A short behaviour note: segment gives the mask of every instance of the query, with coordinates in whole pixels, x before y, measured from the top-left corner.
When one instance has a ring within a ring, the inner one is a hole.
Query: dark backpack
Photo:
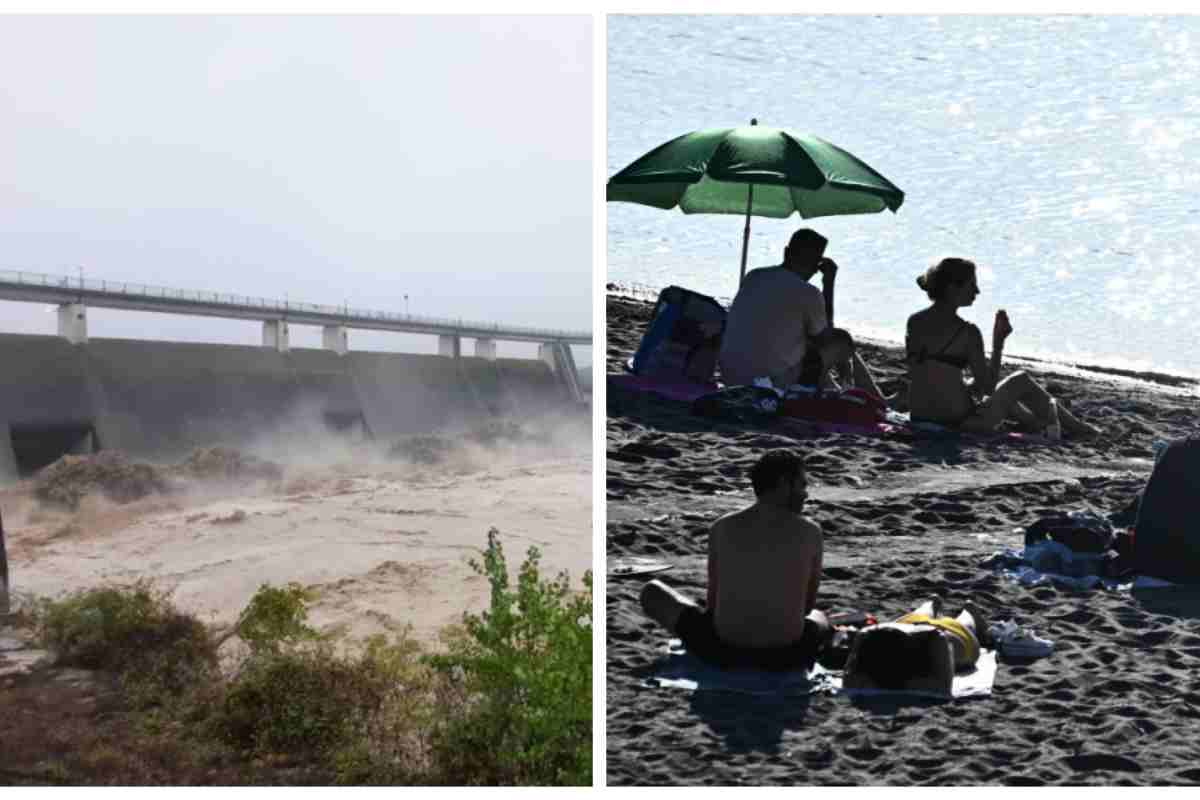
[[[726,312],[719,302],[712,298],[677,286],[671,286],[661,291],[653,313],[653,317],[629,366],[629,370],[635,374],[650,377],[708,382],[712,379],[725,326]]]
[[[1115,544],[1115,533],[1110,523],[1105,519],[1094,513],[1085,511],[1077,511],[1069,514],[1048,516],[1039,519],[1027,528],[1025,536],[1025,545],[1031,545],[1043,540],[1048,539],[1061,543],[1075,553],[1096,554],[1104,553]]]

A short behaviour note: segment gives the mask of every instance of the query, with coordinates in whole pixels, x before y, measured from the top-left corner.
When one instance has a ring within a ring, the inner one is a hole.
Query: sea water
[[[1014,327],[1006,353],[1081,363],[1200,377],[1200,18],[1075,16],[949,17],[879,16],[613,16],[607,22],[607,172],[609,176],[657,145],[694,129],[758,123],[818,135],[854,153],[903,189],[907,197],[897,213],[784,221],[753,217],[747,268],[778,264],[791,231],[808,224],[830,238],[827,254],[839,263],[835,321],[860,336],[900,342],[907,316],[928,304],[914,278],[931,263],[949,254],[977,261],[982,295],[962,315],[980,325],[989,349],[994,311],[1005,308]],[[688,215],[625,203],[609,203],[608,211],[608,281],[657,289],[674,283],[727,300],[736,292],[744,221],[740,216]]]

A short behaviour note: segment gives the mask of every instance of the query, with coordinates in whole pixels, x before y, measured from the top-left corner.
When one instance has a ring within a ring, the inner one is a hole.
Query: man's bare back
[[[814,608],[819,583],[823,551],[823,537],[817,525],[788,509],[761,503],[723,517],[713,524],[709,534],[708,605],[713,612],[715,629],[721,640],[735,646],[760,648],[786,646],[801,639],[807,614]]]
[[[826,616],[815,608],[823,555],[823,539],[818,527],[800,515],[808,493],[802,457],[779,449],[764,454],[749,472],[757,501],[747,509],[724,516],[713,524],[709,533],[707,610],[702,612],[696,603],[657,579],[643,585],[640,598],[644,613],[679,637],[688,650],[706,662],[722,667],[753,667],[773,670],[807,668],[828,643],[833,633]]]

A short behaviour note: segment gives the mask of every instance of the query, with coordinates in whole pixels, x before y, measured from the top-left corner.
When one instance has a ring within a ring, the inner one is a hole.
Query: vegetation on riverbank
[[[498,532],[494,528],[475,570],[490,581],[490,608],[446,632],[444,649],[430,653],[405,635],[375,636],[362,643],[314,630],[307,622],[308,593],[298,585],[260,587],[230,631],[215,631],[179,609],[150,583],[95,588],[35,605],[26,617],[39,642],[55,654],[55,669],[84,668],[105,677],[93,691],[81,692],[68,704],[45,703],[52,681],[37,685],[36,674],[0,692],[5,705],[24,714],[25,724],[10,723],[3,732],[15,746],[0,782],[110,784],[150,783],[591,785],[592,600],[590,572],[584,576],[584,591],[573,590],[565,573],[548,580],[540,574],[538,549],[531,548],[512,583]],[[244,643],[233,663],[221,666],[222,644],[235,637]]]

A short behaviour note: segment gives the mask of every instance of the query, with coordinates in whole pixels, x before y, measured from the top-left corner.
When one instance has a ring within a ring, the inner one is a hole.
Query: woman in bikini
[[[1004,310],[997,311],[994,324],[991,360],[985,357],[980,329],[958,316],[958,309],[972,305],[979,293],[974,262],[949,257],[932,266],[916,281],[933,302],[930,307],[912,315],[907,321],[906,346],[909,371],[909,406],[912,420],[938,423],[970,432],[994,432],[1006,418],[1013,418],[1026,430],[1040,432],[1052,423],[1051,396],[1025,372],[1017,372],[999,381],[1003,346],[1012,329]],[[1078,437],[1093,437],[1101,431],[1077,418],[1060,403],[1057,410],[1063,433]],[[963,370],[969,368],[974,378],[969,384],[963,378]]]

